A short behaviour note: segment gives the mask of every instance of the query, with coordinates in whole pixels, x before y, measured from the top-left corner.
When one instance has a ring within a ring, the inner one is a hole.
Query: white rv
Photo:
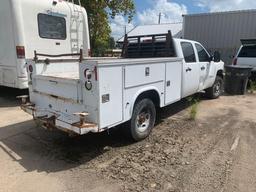
[[[41,52],[46,52],[54,54],[67,53],[78,53],[82,48],[84,56],[88,56],[90,49],[88,23],[86,10],[72,1],[70,2],[62,0],[45,0],[41,1],[29,0],[1,0],[0,13],[0,86],[4,86],[22,89],[28,88],[27,72],[25,67],[26,59],[33,58],[34,50]]]

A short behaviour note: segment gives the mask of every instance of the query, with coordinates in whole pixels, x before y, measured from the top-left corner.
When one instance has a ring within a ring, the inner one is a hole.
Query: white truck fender
[[[162,95],[160,91],[159,91],[157,87],[153,86],[149,86],[149,87],[144,88],[137,91],[134,95],[132,99],[132,102],[130,106],[131,106],[130,109],[130,117],[131,117],[133,112],[134,106],[136,102],[136,101],[139,97],[141,95],[144,93],[152,91],[157,93],[159,98],[160,103],[158,104],[161,105],[161,95]]]
[[[216,63],[215,64],[215,71],[214,75],[215,79],[219,74],[220,76],[219,72],[221,71],[222,74],[220,75],[224,75],[224,62],[220,61],[222,62]]]

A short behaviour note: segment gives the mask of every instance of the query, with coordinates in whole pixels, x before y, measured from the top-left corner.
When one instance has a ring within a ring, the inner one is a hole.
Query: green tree
[[[90,36],[92,52],[94,56],[98,56],[102,54],[108,47],[109,49],[109,42],[111,31],[109,24],[109,17],[113,18],[117,15],[121,15],[126,16],[128,17],[128,21],[129,23],[132,19],[135,12],[135,5],[133,0],[81,0],[82,5],[84,6],[87,11],[88,15],[89,24],[90,32]]]
[[[115,49],[116,47],[115,39],[112,37],[111,36],[108,40],[108,48],[111,49]]]

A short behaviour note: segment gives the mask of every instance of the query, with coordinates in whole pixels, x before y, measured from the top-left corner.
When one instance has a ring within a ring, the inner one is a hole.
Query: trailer
[[[36,52],[33,60],[27,60],[27,66],[29,77],[29,97],[23,95],[21,108],[32,116],[43,123],[43,126],[49,129],[57,128],[69,133],[81,135],[91,132],[98,133],[109,129],[121,124],[126,123],[131,137],[136,141],[144,139],[149,135],[155,123],[156,117],[156,108],[162,108],[178,101],[185,97],[201,91],[205,91],[209,98],[218,98],[221,94],[223,83],[223,70],[224,64],[220,59],[217,52],[213,58],[199,42],[181,39],[173,39],[170,31],[168,34],[150,35],[146,36],[126,37],[122,54],[123,58],[118,59],[108,58],[99,58],[83,59],[82,55],[76,55],[78,60],[64,59],[69,55],[65,54],[57,56],[41,54]],[[47,59],[41,59],[41,56],[47,57]],[[65,57],[61,59],[58,57]]]
[[[34,55],[34,50],[42,52],[49,52],[53,54],[59,54],[66,52],[79,53],[80,49],[83,49],[83,54],[87,56],[90,49],[88,22],[86,10],[73,2],[65,1],[45,0],[41,1],[27,0],[1,0],[0,13],[0,86],[4,86],[22,89],[28,88],[28,80],[26,68],[26,59],[32,59]]]

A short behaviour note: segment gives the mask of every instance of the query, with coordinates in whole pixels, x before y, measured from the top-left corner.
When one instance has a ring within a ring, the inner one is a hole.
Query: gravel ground
[[[142,191],[185,192],[214,192],[218,191],[225,192],[256,192],[256,147],[256,95],[236,96],[224,96],[217,100],[202,100],[199,105],[196,121],[189,120],[189,107],[187,102],[183,101],[159,111],[158,122],[149,138],[139,143],[131,143],[126,138],[121,127],[108,133],[91,134],[76,138],[70,138],[66,135],[58,131],[49,132],[36,126],[30,116],[21,111],[15,98],[21,92],[0,87],[0,160],[0,191],[50,191],[72,191],[77,192],[82,191],[97,192]]]

